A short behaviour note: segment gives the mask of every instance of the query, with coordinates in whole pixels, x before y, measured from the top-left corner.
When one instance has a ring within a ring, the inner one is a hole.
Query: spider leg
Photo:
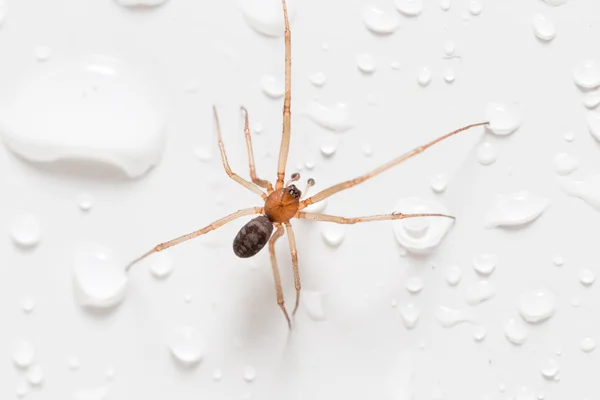
[[[251,182],[248,181],[233,173],[229,165],[224,145],[222,138],[220,124],[217,111],[215,106],[213,106],[213,113],[216,125],[217,132],[218,138],[218,144],[220,151],[222,162],[225,170],[228,176],[243,186],[262,197],[264,200],[268,197],[261,189]]]
[[[290,222],[286,222],[285,225],[292,259],[294,280],[296,293],[295,305],[292,314],[293,317],[298,309],[299,303],[301,287],[301,284],[299,272],[297,250],[294,232],[292,226]]]
[[[283,294],[280,276],[276,258],[275,248],[275,244],[278,239],[284,234],[284,230],[281,224],[275,224],[277,229],[271,238],[269,242],[269,248],[274,277],[277,300],[277,302],[283,313],[287,321],[289,329],[291,330],[291,321],[289,316],[285,307]]]
[[[246,142],[247,149],[249,160],[249,166],[251,178],[253,183],[267,190],[269,194],[273,192],[273,187],[271,183],[267,180],[259,179],[256,174],[255,164],[253,150],[251,135],[249,127],[249,115],[247,110],[245,107],[241,107],[244,117],[245,122],[244,131]]]
[[[285,91],[283,111],[283,129],[278,162],[278,169],[277,174],[276,189],[282,188],[284,184],[286,164],[289,150],[291,122],[291,36],[289,24],[286,0],[282,0],[285,26]]]
[[[134,260],[126,266],[126,273],[130,270],[132,266],[152,254],[166,249],[188,240],[192,239],[214,230],[240,217],[255,214],[261,214],[263,210],[262,206],[240,210],[220,219],[201,229],[160,244],[155,247]]]
[[[297,212],[295,216],[297,218],[325,222],[331,222],[341,224],[352,224],[375,221],[395,220],[419,217],[445,217],[453,219],[455,218],[449,215],[433,213],[406,214],[400,213],[396,213],[361,217],[349,218],[324,214],[304,212]]]
[[[323,200],[340,191],[350,188],[359,184],[399,164],[424,151],[435,144],[443,140],[456,134],[471,128],[488,124],[488,122],[482,122],[480,123],[471,124],[446,134],[424,145],[417,147],[410,151],[398,157],[364,175],[354,179],[340,183],[323,190],[301,202],[299,209],[303,209],[309,205]]]

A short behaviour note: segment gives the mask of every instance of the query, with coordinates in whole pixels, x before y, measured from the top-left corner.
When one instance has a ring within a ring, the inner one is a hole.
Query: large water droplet
[[[406,280],[405,286],[408,291],[413,294],[416,294],[420,292],[423,288],[423,280],[419,277],[411,277]]]
[[[155,7],[164,4],[170,0],[116,0],[117,4],[121,6],[128,7]]]
[[[591,286],[595,281],[596,276],[594,272],[588,269],[583,269],[579,274],[579,279],[581,283],[582,284],[586,286]]]
[[[26,214],[18,215],[12,218],[12,219],[9,223],[12,239],[18,245],[25,248],[30,248],[35,246],[41,241],[41,228],[38,220],[33,214],[27,213]]]
[[[167,343],[172,355],[182,364],[187,367],[191,367],[197,365],[202,359],[204,355],[204,341],[200,334],[195,328],[187,326],[180,326],[170,333]]]
[[[542,14],[536,14],[533,18],[533,26],[534,34],[540,39],[544,41],[551,41],[556,35],[556,27],[552,19]]]
[[[495,291],[493,287],[489,281],[481,281],[472,285],[467,289],[466,294],[466,298],[467,302],[471,305],[476,305],[486,301],[494,297],[495,295]]]
[[[358,54],[356,58],[357,64],[358,69],[362,72],[366,74],[370,74],[376,71],[376,63],[374,58],[370,54],[366,54],[362,53],[364,54]]]
[[[27,379],[30,385],[33,386],[41,386],[44,380],[44,374],[42,369],[39,365],[35,365],[31,367],[30,367],[28,371],[27,372]]]
[[[420,317],[420,313],[416,307],[411,303],[401,308],[400,311],[402,318],[403,323],[407,329],[412,329],[416,326],[418,322]]]
[[[584,180],[575,180],[568,182],[563,182],[562,185],[563,189],[568,195],[580,198],[598,211],[600,211],[600,174],[596,174],[591,176],[590,176]]]
[[[484,253],[478,255],[473,258],[472,263],[474,270],[479,274],[483,276],[487,276],[491,275],[494,271],[496,267],[497,261],[497,256],[493,254],[488,253]]]
[[[488,142],[484,142],[477,146],[477,157],[480,164],[487,166],[493,164],[497,160],[498,156],[498,150],[496,146]]]
[[[327,81],[327,78],[324,72],[317,72],[312,74],[309,77],[310,82],[314,85],[318,87],[321,87],[325,85]]]
[[[446,268],[446,279],[447,283],[451,286],[457,286],[460,281],[462,276],[462,272],[460,268],[456,265],[451,265]]]
[[[107,398],[108,394],[108,386],[100,386],[100,387],[88,389],[84,389],[77,391],[73,393],[73,400],[103,400]]]
[[[326,244],[332,247],[336,247],[341,244],[345,236],[345,226],[338,224],[331,224],[333,223],[328,224],[324,223],[321,229],[321,233],[324,240]]]
[[[323,305],[323,297],[321,293],[316,291],[309,291],[302,294],[302,302],[305,308],[307,315],[312,319],[316,321],[323,321],[326,317]]]
[[[246,380],[248,382],[253,382],[256,378],[256,371],[254,367],[250,365],[249,365],[245,367],[244,372],[244,380]]]
[[[596,87],[600,86],[600,66],[593,60],[586,60],[576,65],[573,70],[573,77],[574,81],[580,88],[585,89],[592,89]]]
[[[284,96],[285,90],[285,86],[283,81],[271,75],[264,75],[261,79],[261,87],[264,93],[268,96],[274,99],[280,98]]]
[[[515,131],[521,125],[521,117],[516,107],[512,104],[496,103],[490,103],[485,111],[486,119],[489,123],[487,128],[497,135],[507,135]]]
[[[417,16],[422,13],[423,9],[423,0],[395,0],[395,5],[398,11],[407,16]]]
[[[595,341],[591,338],[588,337],[583,339],[580,344],[580,349],[584,352],[589,353],[595,350],[596,346],[596,345]]]
[[[449,328],[457,325],[461,323],[471,323],[473,320],[473,316],[468,311],[449,308],[450,307],[440,306],[437,310],[436,314],[436,318],[440,325],[446,328]]]
[[[526,191],[521,191],[502,195],[498,195],[490,211],[486,214],[484,224],[486,228],[492,228],[502,226],[514,226],[526,224],[538,218],[545,211],[549,204],[549,200],[545,198]]]
[[[257,32],[264,35],[274,37],[280,37],[284,35],[284,18],[282,4],[280,0],[242,0],[238,3],[240,7],[246,22],[249,26]],[[297,13],[296,0],[287,0],[288,18],[291,24]]]
[[[166,252],[160,252],[153,255],[151,260],[150,271],[156,278],[161,279],[165,278],[171,274],[174,268],[172,259],[170,255]]]
[[[320,126],[327,129],[338,132],[344,132],[354,127],[356,123],[352,120],[350,112],[347,105],[343,103],[337,103],[336,105],[328,107],[313,100],[312,102],[308,103],[304,110],[304,114],[315,123]]]
[[[16,343],[14,350],[13,357],[13,363],[20,368],[29,368],[33,362],[35,353],[33,345],[29,341],[21,340]]]
[[[125,264],[109,249],[101,245],[95,244],[85,244],[79,246],[75,252],[73,257],[75,293],[80,304],[87,307],[100,308],[109,308],[117,305],[123,300],[126,292],[127,284],[127,276],[125,272]]]
[[[363,13],[363,20],[367,28],[371,31],[378,34],[390,34],[396,31],[399,26],[399,18],[394,14],[383,11],[375,7],[367,7]]]
[[[548,380],[552,380],[558,375],[559,371],[559,365],[558,363],[555,359],[549,358],[544,363],[540,371],[543,377]]]
[[[418,83],[422,86],[426,86],[431,82],[432,76],[431,70],[427,67],[422,67],[424,68],[421,68],[418,74],[417,79]]]
[[[584,93],[582,102],[583,104],[586,108],[593,109],[600,105],[600,92],[590,92],[585,94]]]
[[[556,305],[557,301],[556,294],[547,289],[540,289],[532,290],[522,294],[519,298],[518,307],[519,313],[524,320],[531,323],[538,323],[546,320],[553,316],[556,311]]]
[[[412,252],[421,253],[430,251],[439,244],[450,229],[453,221],[451,218],[443,217],[417,217],[395,220],[392,222],[396,238],[400,245]],[[396,212],[405,214],[418,213],[439,213],[447,215],[449,214],[448,210],[439,203],[412,197],[399,200],[395,208]]]
[[[596,139],[600,141],[600,112],[589,112],[587,116],[587,120],[588,128],[590,132]]]
[[[554,160],[555,170],[558,175],[565,176],[570,174],[579,168],[579,160],[575,157],[567,153],[560,153],[555,156]]]
[[[7,147],[26,160],[37,162],[55,162],[63,160],[89,161],[112,165],[132,177],[141,176],[159,161],[163,150],[166,113],[165,99],[142,72],[109,57],[95,56],[86,58],[48,64],[45,68],[36,70],[37,74],[23,81],[18,92],[1,114],[0,129]]]
[[[521,320],[517,318],[511,318],[505,326],[504,331],[506,337],[508,341],[516,345],[522,345],[527,340],[528,336],[528,330]]]

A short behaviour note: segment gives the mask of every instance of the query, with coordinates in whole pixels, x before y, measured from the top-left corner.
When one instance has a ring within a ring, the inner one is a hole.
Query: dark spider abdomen
[[[253,219],[243,226],[234,239],[233,244],[233,250],[236,255],[241,258],[248,258],[257,254],[267,243],[273,231],[273,225],[267,216],[262,215]]]

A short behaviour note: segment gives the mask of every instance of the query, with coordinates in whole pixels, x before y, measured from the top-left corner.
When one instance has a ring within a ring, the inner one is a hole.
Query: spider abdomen
[[[233,250],[236,255],[241,258],[248,258],[255,255],[266,245],[273,231],[273,225],[267,216],[262,215],[253,219],[242,227],[234,239],[233,244]]]

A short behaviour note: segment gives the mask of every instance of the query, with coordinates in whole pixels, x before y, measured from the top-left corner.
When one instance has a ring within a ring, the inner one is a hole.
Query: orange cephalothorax
[[[290,185],[290,186],[276,190],[269,195],[265,202],[264,212],[271,222],[276,223],[283,223],[289,221],[297,213],[299,206],[299,202],[301,195],[301,191],[294,185]]]

